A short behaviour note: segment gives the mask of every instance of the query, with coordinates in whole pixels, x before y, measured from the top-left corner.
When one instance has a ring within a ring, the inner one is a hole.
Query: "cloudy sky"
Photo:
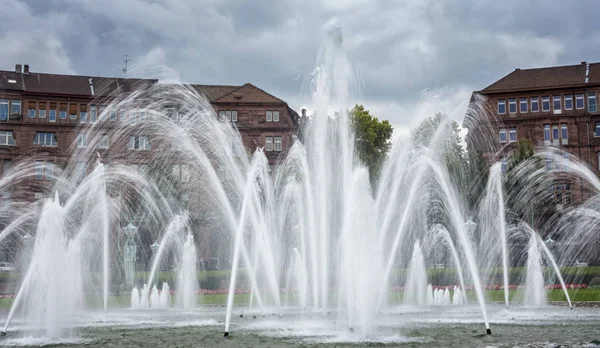
[[[381,118],[389,119],[399,134],[406,133],[420,118],[442,111],[461,122],[471,91],[481,89],[518,67],[523,68],[578,63],[582,61],[600,61],[600,26],[596,25],[600,12],[600,1],[590,0],[569,2],[540,0],[443,0],[270,0],[1,0],[0,47],[0,69],[11,70],[17,62],[30,64],[32,71],[107,76],[122,76],[125,53],[130,56],[130,76],[167,78],[202,84],[240,84],[250,82],[285,100],[296,110],[311,104],[309,87],[318,49],[324,37],[323,24],[336,16],[342,25],[345,47],[358,72],[362,88],[354,98]]]

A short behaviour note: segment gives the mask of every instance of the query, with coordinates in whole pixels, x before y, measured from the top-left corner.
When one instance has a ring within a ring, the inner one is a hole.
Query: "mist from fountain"
[[[420,244],[417,240],[414,245],[411,259],[409,265],[408,273],[404,293],[404,298],[403,300],[405,305],[422,306],[426,305],[428,301],[425,299],[427,286],[428,286],[426,268],[422,250],[421,249]]]
[[[183,245],[181,259],[177,273],[177,286],[178,290],[177,295],[177,303],[179,307],[186,309],[191,309],[195,308],[197,300],[197,290],[198,286],[197,269],[197,256],[193,235],[188,234]]]
[[[526,276],[524,298],[524,303],[526,306],[541,307],[546,305],[546,292],[542,264],[542,258],[535,235],[530,240],[527,256],[527,263],[526,267],[527,271]]]

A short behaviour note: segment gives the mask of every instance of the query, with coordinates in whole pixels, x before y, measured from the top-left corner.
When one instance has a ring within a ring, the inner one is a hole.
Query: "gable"
[[[282,100],[249,83],[247,83],[242,86],[237,88],[222,96],[214,100],[215,103],[267,103],[284,104],[286,103]]]

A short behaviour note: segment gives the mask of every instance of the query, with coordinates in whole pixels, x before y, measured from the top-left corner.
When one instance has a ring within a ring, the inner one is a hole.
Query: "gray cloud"
[[[582,60],[597,61],[600,33],[595,23],[600,14],[600,4],[593,0],[584,0],[572,3],[542,1],[418,0],[397,1],[337,0],[274,1],[210,0],[199,1],[183,0],[106,0],[102,1],[68,0],[30,1],[5,0],[0,3],[1,13],[11,13],[0,24],[2,53],[0,60],[3,69],[10,69],[16,62],[27,62],[37,71],[120,76],[125,53],[132,58],[132,76],[179,78],[189,82],[220,84],[240,84],[249,81],[287,100],[295,108],[310,104],[307,86],[323,34],[321,27],[330,17],[337,16],[342,23],[347,51],[360,73],[363,89],[356,99],[403,130],[415,123],[415,115],[424,116],[436,110],[449,112],[456,120],[463,116],[470,91],[483,88],[514,69],[559,64],[575,64]]]

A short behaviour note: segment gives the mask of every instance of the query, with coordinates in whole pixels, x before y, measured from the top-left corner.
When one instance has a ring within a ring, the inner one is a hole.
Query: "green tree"
[[[369,172],[372,184],[376,183],[380,173],[382,164],[386,158],[392,144],[391,139],[393,132],[393,128],[387,120],[380,120],[362,106],[357,104],[349,113],[351,122],[355,135],[355,147],[360,160],[369,168]]]

